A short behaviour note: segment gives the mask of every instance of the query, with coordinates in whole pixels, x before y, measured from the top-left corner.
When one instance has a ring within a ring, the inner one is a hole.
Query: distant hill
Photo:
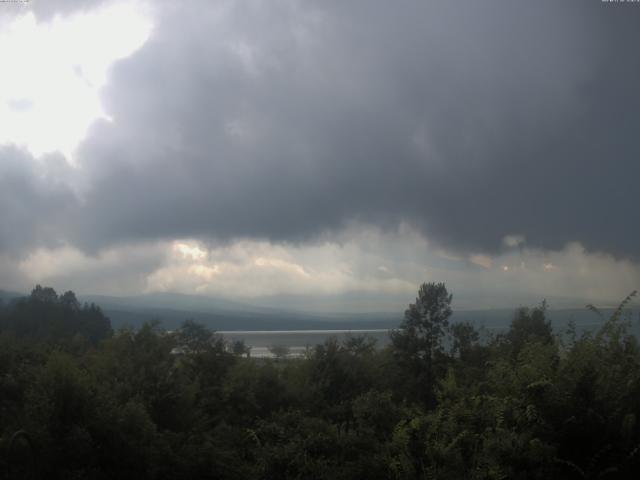
[[[258,306],[217,298],[167,293],[158,293],[132,297],[92,296],[80,296],[82,302],[92,302],[98,304],[109,317],[114,328],[126,326],[137,327],[150,320],[159,320],[166,329],[176,329],[185,319],[193,319],[215,330],[263,330],[320,329],[391,328],[398,325],[402,317],[402,313],[381,313],[361,314],[353,313],[335,314],[307,313],[275,308]]]
[[[13,300],[14,299],[25,296],[25,294],[15,292],[0,290],[0,304],[7,304]]]
[[[578,334],[596,329],[605,322],[598,315],[584,308],[568,308],[564,309],[550,309],[547,313],[547,317],[556,333],[564,333],[568,327],[570,322],[574,322]],[[453,312],[451,322],[469,322],[478,328],[483,327],[489,333],[502,331],[508,329],[514,314],[515,309],[494,309],[490,310],[474,310]],[[636,335],[640,335],[640,317],[637,310],[628,317],[630,321],[632,330]],[[606,320],[614,312],[614,308],[600,308],[602,315]]]
[[[215,330],[304,330],[327,329],[367,329],[396,328],[402,320],[404,309],[394,312],[357,313],[351,312],[308,312],[301,310],[290,310],[268,306],[260,306],[213,297],[167,293],[156,293],[130,297],[92,296],[81,297],[81,301],[93,302],[101,306],[110,319],[114,328],[125,326],[137,327],[152,319],[159,320],[166,329],[175,329],[186,319],[193,319]],[[507,329],[514,314],[514,307],[501,309],[455,310],[451,320],[455,322],[469,322],[478,327],[483,327],[489,332]],[[556,332],[564,331],[571,320],[575,323],[579,332],[596,328],[603,322],[598,316],[584,308],[549,309],[548,316]],[[637,315],[631,320],[635,330],[640,332],[640,321]],[[613,313],[613,308],[602,308],[605,317]]]
[[[368,329],[391,328],[397,326],[400,320],[386,315],[377,315],[366,319],[347,315],[343,318],[322,318],[297,314],[270,314],[251,312],[208,312],[181,310],[165,308],[120,308],[111,306],[102,308],[106,315],[110,318],[113,328],[128,326],[135,328],[150,320],[159,320],[164,328],[175,329],[186,319],[192,319],[214,330],[305,330],[328,329]]]
[[[403,319],[404,308],[400,307],[397,312],[356,313],[352,310],[345,312],[323,312],[311,305],[311,311],[304,311],[304,303],[295,304],[295,310],[247,303],[212,297],[170,293],[153,293],[144,295],[123,297],[96,295],[78,296],[81,302],[95,303],[101,307],[115,329],[127,326],[135,328],[150,320],[159,320],[165,329],[176,329],[185,319],[193,319],[215,330],[227,331],[242,330],[299,330],[348,329],[384,329],[397,327]],[[498,332],[509,327],[515,308],[455,310],[451,320],[455,322],[468,322],[478,327],[482,327],[488,332]],[[597,328],[602,322],[598,316],[584,308],[558,308],[549,310],[548,316],[556,332],[564,331],[570,321],[575,321],[578,332]],[[0,303],[7,304],[13,299],[26,294],[0,290]],[[640,319],[637,312],[631,320],[634,332],[640,333]],[[602,313],[606,316],[610,315],[614,308],[603,308]]]

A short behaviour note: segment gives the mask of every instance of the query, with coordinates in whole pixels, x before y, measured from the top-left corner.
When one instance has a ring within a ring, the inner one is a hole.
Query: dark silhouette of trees
[[[57,303],[59,299],[54,289],[50,287],[44,287],[37,285],[32,291],[28,299],[33,303],[49,304],[53,304]]]
[[[236,340],[231,343],[230,351],[235,355],[240,356],[245,356],[249,357],[251,351],[251,347],[246,345],[245,340]]]
[[[99,306],[92,304],[80,305],[73,291],[68,291],[59,297],[53,288],[37,285],[28,297],[22,298],[14,302],[6,309],[0,320],[1,327],[21,337],[26,337],[56,341],[67,341],[75,337],[81,337],[93,345],[108,337],[112,334],[110,321],[103,313]]]
[[[269,352],[277,359],[283,359],[287,357],[291,354],[291,350],[288,346],[279,344],[275,344],[268,347]]]
[[[518,308],[515,313],[508,332],[504,337],[510,346],[514,356],[518,354],[527,343],[533,341],[545,343],[549,343],[553,341],[553,334],[550,322],[546,318],[547,304],[544,300],[540,305],[531,309],[524,307]]]
[[[184,321],[177,333],[177,341],[179,345],[185,352],[192,353],[202,353],[209,350],[214,347],[217,339],[211,331],[201,324],[190,319]]]
[[[600,327],[563,343],[546,319],[546,305],[518,309],[506,333],[482,337],[472,324],[449,324],[451,297],[443,284],[424,284],[388,347],[379,347],[367,337],[330,338],[308,350],[305,358],[245,358],[234,345],[197,322],[187,321],[175,332],[166,331],[153,321],[136,330],[120,329],[92,344],[77,342],[101,314],[99,307],[81,306],[71,291],[58,297],[53,290],[37,286],[33,295],[0,309],[0,476],[37,473],[38,478],[240,479],[460,479],[635,478],[640,470],[640,346],[625,315],[633,296],[629,296]],[[33,447],[16,443],[14,434],[20,430]],[[38,469],[28,469],[33,456]]]
[[[420,286],[416,302],[410,305],[405,312],[405,318],[399,329],[392,332],[391,337],[395,355],[398,361],[410,375],[410,381],[414,386],[414,394],[425,401],[427,405],[432,405],[434,399],[433,394],[436,378],[436,365],[443,352],[443,339],[448,331],[449,325],[448,320],[452,313],[451,307],[452,295],[448,293],[446,286],[442,283],[425,283]]]
[[[451,325],[452,345],[451,351],[453,356],[461,359],[465,363],[472,361],[473,353],[479,341],[479,334],[472,324],[465,322],[463,323],[456,323]]]

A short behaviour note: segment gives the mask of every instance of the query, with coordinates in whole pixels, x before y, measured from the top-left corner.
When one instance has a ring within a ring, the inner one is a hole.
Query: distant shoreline
[[[383,333],[392,330],[392,328],[387,329],[327,329],[299,330],[227,330],[225,331],[219,330],[215,332],[222,335],[246,334],[251,335],[259,335],[280,334],[284,335],[291,334],[329,334],[336,333],[334,334],[353,333]]]

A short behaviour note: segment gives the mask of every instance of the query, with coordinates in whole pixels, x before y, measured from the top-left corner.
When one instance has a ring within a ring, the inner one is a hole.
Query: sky
[[[545,1],[293,1],[46,1],[0,2],[0,290],[28,291],[36,282],[85,294],[134,295],[152,292],[175,292],[259,301],[270,298],[327,305],[337,298],[370,298],[364,309],[391,310],[413,299],[421,282],[444,281],[461,308],[503,307],[549,298],[558,305],[617,302],[640,285],[640,250],[637,202],[640,195],[640,54],[640,3],[591,0]]]

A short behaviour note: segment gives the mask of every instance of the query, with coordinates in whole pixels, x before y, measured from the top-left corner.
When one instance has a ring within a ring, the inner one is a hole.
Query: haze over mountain
[[[137,328],[149,321],[159,321],[162,328],[175,330],[187,319],[194,320],[216,331],[333,330],[392,329],[399,326],[408,303],[393,311],[362,310],[363,301],[373,300],[367,296],[348,295],[332,298],[333,302],[315,306],[316,297],[304,298],[297,296],[290,299],[278,297],[263,299],[257,304],[244,303],[206,296],[166,293],[154,293],[144,295],[124,297],[97,295],[86,295],[79,297],[80,301],[99,305],[111,321],[114,328],[127,327]],[[533,306],[539,303],[527,298],[525,302],[499,308],[462,308],[454,310],[452,322],[469,322],[477,328],[485,328],[489,332],[500,332],[508,327],[518,306]],[[579,330],[592,330],[603,322],[585,307],[586,304],[578,299],[555,298],[551,300],[548,316],[557,331],[562,333],[570,321],[576,322]],[[21,293],[0,291],[0,300],[7,304],[14,299],[27,295]],[[632,331],[640,330],[640,318],[631,317]],[[605,316],[613,312],[613,306],[604,304],[599,307]],[[288,305],[294,308],[284,309],[280,305]]]

